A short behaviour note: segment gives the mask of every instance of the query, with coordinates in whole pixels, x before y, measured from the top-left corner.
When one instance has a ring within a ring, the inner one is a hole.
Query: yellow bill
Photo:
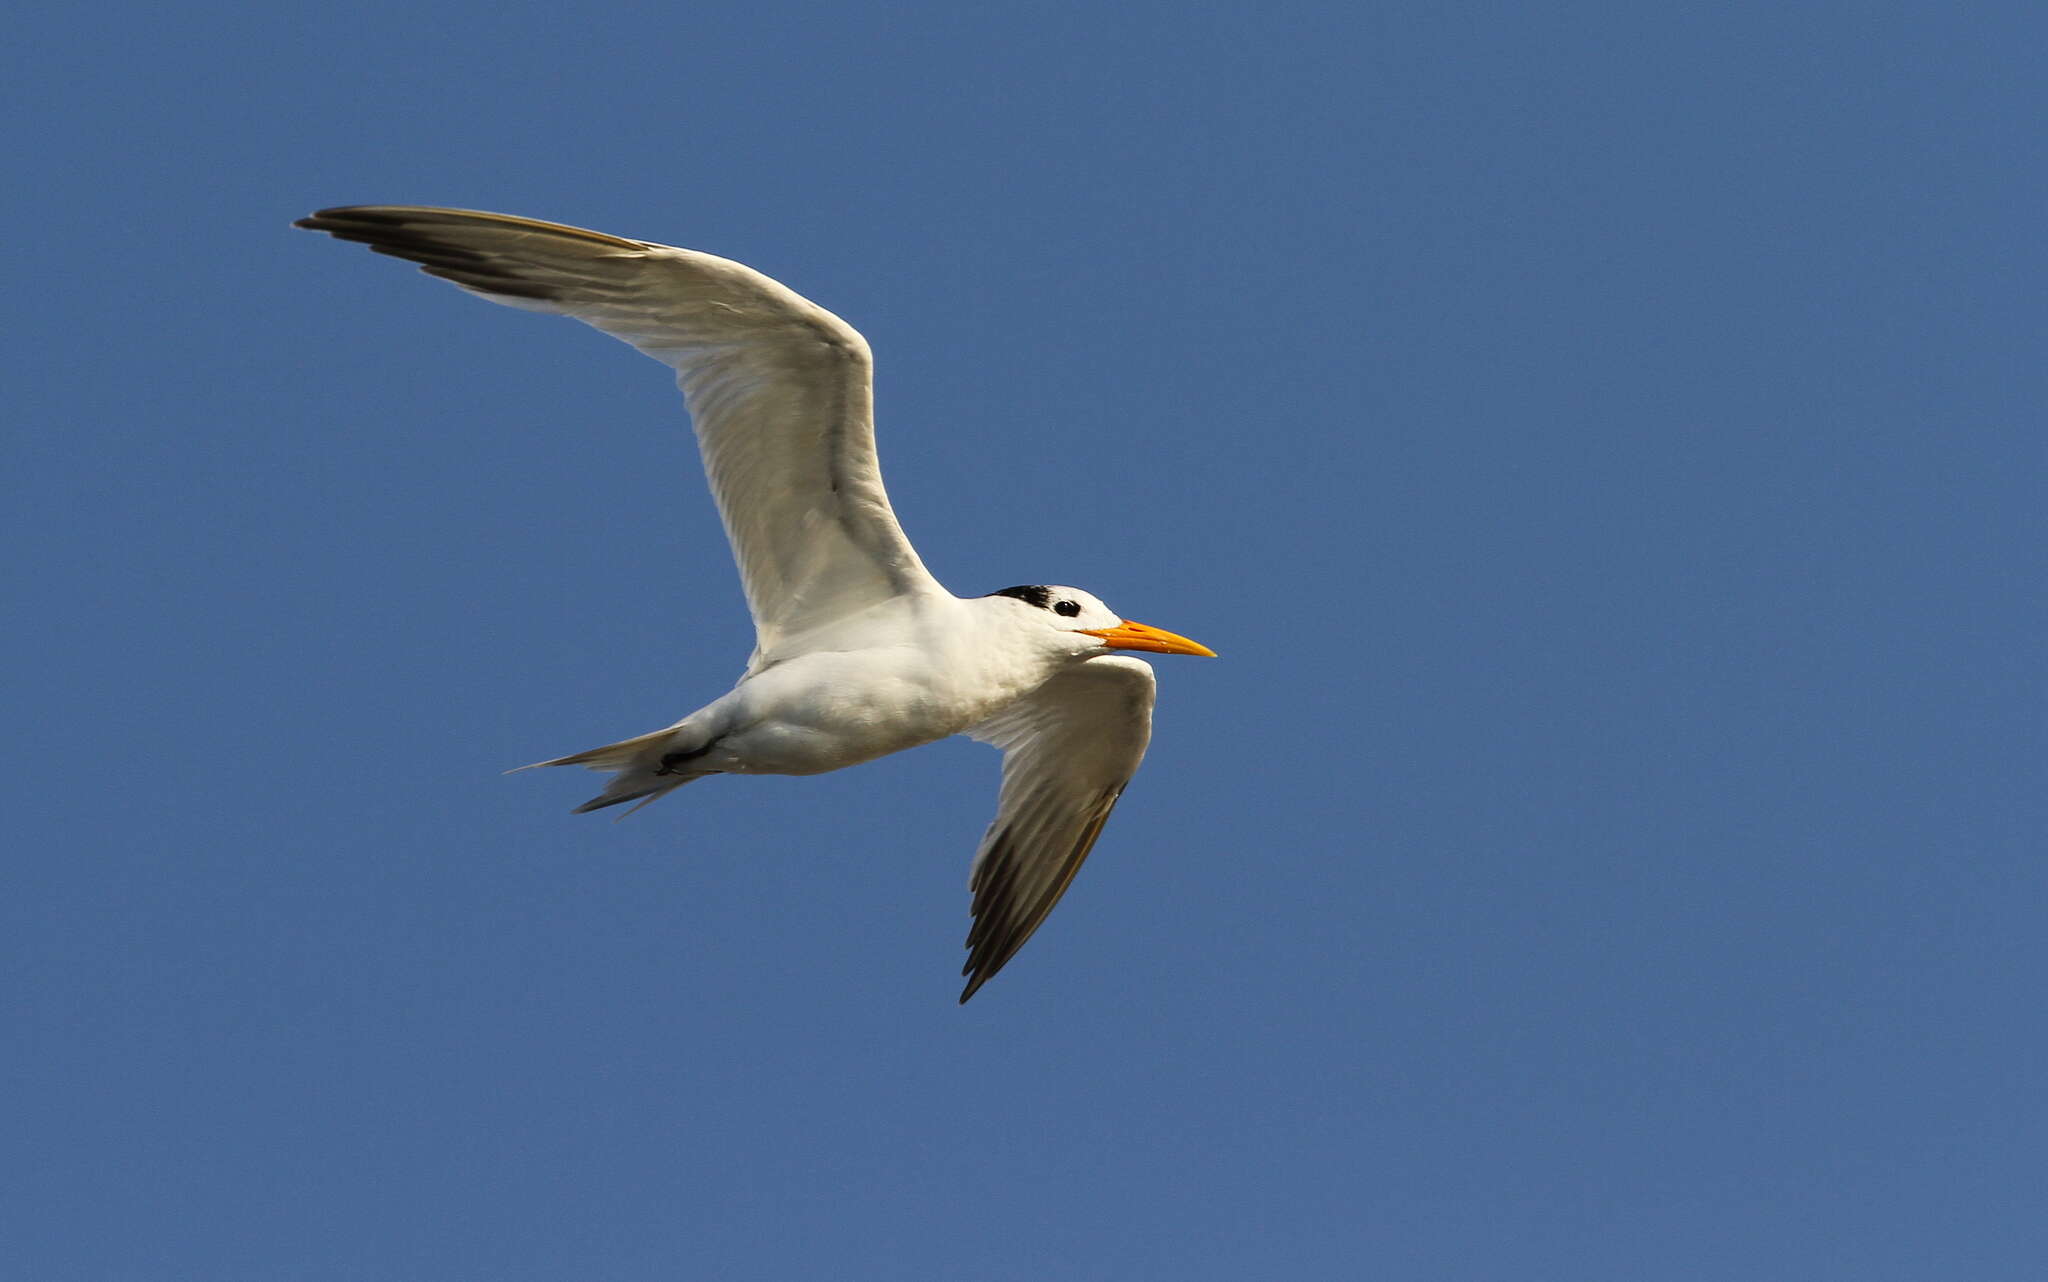
[[[1197,642],[1167,631],[1136,622],[1125,620],[1115,627],[1106,629],[1078,629],[1084,634],[1098,637],[1108,646],[1115,648],[1173,654],[1184,654],[1216,658],[1215,652]]]

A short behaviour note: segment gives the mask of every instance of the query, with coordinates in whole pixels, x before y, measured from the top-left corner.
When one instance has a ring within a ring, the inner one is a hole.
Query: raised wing
[[[895,519],[880,476],[873,439],[871,357],[866,341],[843,321],[757,271],[712,255],[506,215],[440,208],[365,206],[325,209],[295,224],[422,264],[422,270],[497,303],[579,319],[675,368],[757,629],[757,663],[790,639],[895,595],[944,591],[930,576]]]
[[[969,735],[1004,749],[1004,771],[998,811],[976,855],[970,879],[973,922],[967,941],[970,956],[963,970],[969,981],[960,999],[963,1004],[1019,951],[1067,890],[1142,758],[1150,738],[1156,681],[1150,665],[1124,656],[1096,657],[1051,680],[997,716],[968,730]]]

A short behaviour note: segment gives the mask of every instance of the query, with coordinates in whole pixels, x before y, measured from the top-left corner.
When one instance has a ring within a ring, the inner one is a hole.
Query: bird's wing
[[[325,209],[295,224],[422,264],[422,269],[492,301],[580,320],[675,368],[758,631],[757,660],[792,638],[895,595],[943,591],[923,565],[895,519],[880,476],[873,435],[870,349],[860,334],[842,320],[747,266],[706,254],[534,220],[464,210],[392,206]]]
[[[969,729],[968,735],[1003,748],[1005,758],[998,812],[977,853],[970,878],[973,922],[967,941],[965,1002],[1018,952],[1066,892],[1142,758],[1149,742],[1156,681],[1151,667],[1140,659],[1101,655],[1050,680],[996,716]]]

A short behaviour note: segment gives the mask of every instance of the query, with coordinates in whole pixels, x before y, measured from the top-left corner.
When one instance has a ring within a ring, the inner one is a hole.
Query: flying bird
[[[973,857],[964,1003],[1017,953],[1065,893],[1142,758],[1149,741],[1156,680],[1149,664],[1116,652],[1213,655],[1190,639],[1123,618],[1090,593],[1068,586],[1027,584],[972,598],[955,597],[928,572],[898,523],[882,484],[873,435],[871,349],[855,328],[763,274],[710,254],[519,217],[441,207],[365,206],[324,209],[294,224],[400,258],[491,302],[578,319],[674,368],[756,626],[756,649],[731,691],[664,729],[541,763],[612,772],[608,786],[578,812],[637,802],[634,810],[708,774],[821,774],[960,733],[997,746],[1005,754],[997,813]]]

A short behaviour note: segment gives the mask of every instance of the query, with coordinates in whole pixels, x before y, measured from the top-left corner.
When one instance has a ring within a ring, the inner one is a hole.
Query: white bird
[[[1069,887],[1148,746],[1156,682],[1149,664],[1111,651],[1213,655],[1190,639],[1123,619],[1090,593],[1062,585],[1017,586],[976,598],[957,598],[931,577],[900,527],[885,492],[874,448],[870,347],[852,327],[763,274],[713,255],[530,219],[446,208],[368,206],[325,209],[295,224],[402,258],[491,302],[578,319],[675,368],[756,628],[757,648],[731,692],[661,730],[543,763],[616,773],[604,791],[578,811],[653,799],[716,773],[803,775],[835,770],[963,732],[1005,752],[998,812],[974,856],[964,1003],[1022,947]]]

